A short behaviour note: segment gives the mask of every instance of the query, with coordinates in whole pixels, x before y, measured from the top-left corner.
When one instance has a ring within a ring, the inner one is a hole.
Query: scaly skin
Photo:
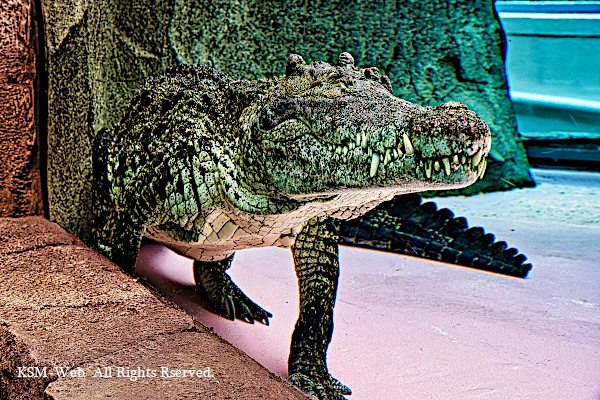
[[[351,391],[328,373],[325,354],[332,334],[338,271],[339,220],[355,219],[396,195],[435,189],[459,188],[472,184],[484,173],[491,140],[488,126],[462,103],[448,103],[435,107],[422,107],[392,96],[389,80],[375,68],[357,69],[350,54],[342,53],[335,67],[321,61],[306,65],[299,55],[289,57],[285,76],[262,82],[236,81],[206,66],[177,66],[163,77],[150,80],[135,98],[115,132],[101,131],[94,142],[94,235],[97,248],[129,272],[133,272],[142,235],[149,237],[192,259],[199,292],[207,296],[214,310],[227,318],[268,323],[269,314],[242,293],[226,273],[235,251],[250,247],[272,246],[291,247],[300,288],[300,313],[292,339],[289,361],[290,382],[318,399],[341,399]]]
[[[495,241],[495,236],[479,227],[469,227],[465,217],[454,218],[453,212],[445,208],[438,210],[434,202],[421,203],[419,194],[400,195],[391,200],[381,204],[361,217],[350,220],[334,220],[340,244],[374,249],[424,258],[502,274],[521,278],[525,278],[533,266],[529,263],[525,263],[527,257],[514,248],[509,248],[505,241]]]

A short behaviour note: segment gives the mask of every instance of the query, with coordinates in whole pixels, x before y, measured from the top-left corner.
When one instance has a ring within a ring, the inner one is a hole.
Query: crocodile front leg
[[[206,262],[195,260],[193,266],[195,279],[198,291],[208,299],[214,312],[231,320],[238,318],[253,324],[255,320],[269,326],[269,318],[273,316],[272,314],[256,304],[240,290],[238,286],[234,283],[226,272],[231,265],[233,258],[233,254],[231,256],[220,261]]]
[[[120,212],[116,221],[114,234],[110,248],[112,261],[114,262],[127,272],[132,275],[134,274],[136,262],[144,230],[143,225],[137,218],[133,218],[126,212]]]
[[[339,272],[338,249],[338,241],[331,220],[326,217],[315,217],[306,224],[298,235],[292,249],[297,277],[299,281],[300,297],[300,313],[292,337],[291,348],[288,363],[289,381],[309,395],[320,400],[345,399],[344,394],[351,394],[351,390],[329,374],[326,362],[326,353],[333,333],[333,316]]]

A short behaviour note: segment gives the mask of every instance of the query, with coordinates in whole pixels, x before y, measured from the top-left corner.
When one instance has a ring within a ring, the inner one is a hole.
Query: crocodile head
[[[278,79],[279,90],[261,98],[251,117],[246,119],[253,146],[253,157],[260,160],[262,180],[271,184],[292,198],[332,194],[368,188],[388,188],[402,192],[457,188],[470,185],[483,175],[491,142],[490,131],[485,122],[463,104],[452,102],[433,107],[423,107],[393,96],[388,76],[381,75],[376,68],[356,68],[351,54],[342,53],[336,67],[323,62],[308,64],[297,54],[289,57],[285,76]]]

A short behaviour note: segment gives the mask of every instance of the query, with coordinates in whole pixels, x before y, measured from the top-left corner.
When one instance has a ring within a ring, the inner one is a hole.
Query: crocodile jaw
[[[430,132],[400,133],[409,129],[398,130],[388,128],[357,130],[349,135],[346,128],[341,136],[345,138],[338,145],[320,140],[305,123],[297,120],[288,120],[273,129],[295,133],[288,141],[264,141],[262,145],[265,153],[265,168],[269,173],[269,178],[277,188],[293,197],[315,195],[332,195],[348,191],[393,188],[400,193],[428,190],[439,190],[466,187],[484,175],[486,163],[485,159],[490,147],[489,129],[480,119],[476,127],[484,133],[479,136],[468,134],[469,140],[464,140],[464,132],[457,132],[461,140],[460,144],[451,143],[454,138],[451,133],[437,138],[425,137]]]

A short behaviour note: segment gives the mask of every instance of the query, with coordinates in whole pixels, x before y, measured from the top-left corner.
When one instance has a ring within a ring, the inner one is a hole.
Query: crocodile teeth
[[[442,162],[444,166],[444,170],[446,175],[449,176],[451,173],[451,169],[450,162],[448,158],[442,158]]]
[[[463,166],[466,162],[466,157],[465,155],[461,155],[461,164],[463,164]]]
[[[405,153],[408,155],[412,155],[414,153],[414,149],[411,142],[406,134],[403,134],[403,140],[405,149]]]
[[[342,150],[342,147],[341,146],[337,146],[335,152],[337,154],[341,154]]]
[[[434,163],[434,170],[437,172],[439,172],[441,168],[439,161],[436,160]]]
[[[399,156],[399,154],[397,150],[395,149],[393,149],[393,156],[394,160],[398,158]]]
[[[374,177],[376,174],[379,166],[380,160],[379,154],[375,153],[374,155],[373,153],[370,169],[370,177]]]
[[[361,147],[366,149],[368,141],[367,134],[364,130],[362,133],[362,136]]]
[[[487,162],[485,159],[479,164],[478,169],[478,176],[481,180],[482,179],[485,173],[486,168],[487,164]]]
[[[357,147],[361,145],[361,133],[359,132],[357,132],[356,139],[356,143],[355,143]]]
[[[342,150],[343,154],[343,155],[347,155],[347,154],[349,150],[347,146],[344,146]]]
[[[459,158],[457,154],[456,154],[453,156],[452,163],[457,164],[459,163]]]
[[[391,162],[391,153],[392,155],[391,149],[387,148],[384,157],[384,166],[385,166]]]
[[[483,150],[481,149],[473,156],[472,161],[472,165],[475,167],[479,165],[481,161],[483,154]]]
[[[432,163],[433,163],[431,159],[430,159],[426,161],[425,171],[427,179],[431,178],[432,174]]]

